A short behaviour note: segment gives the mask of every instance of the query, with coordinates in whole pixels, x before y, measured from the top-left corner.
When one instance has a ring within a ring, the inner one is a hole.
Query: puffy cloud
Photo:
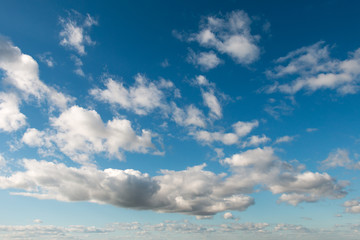
[[[360,162],[355,162],[351,159],[349,158],[349,154],[347,150],[343,149],[337,149],[329,154],[328,158],[321,162],[321,167],[324,169],[326,169],[338,167],[344,167],[348,169],[360,169]]]
[[[239,137],[242,137],[247,135],[256,127],[258,127],[259,123],[257,120],[252,120],[254,121],[248,122],[239,121],[233,125],[233,127],[236,133]]]
[[[232,125],[234,131],[233,133],[215,132],[211,132],[204,130],[196,131],[189,133],[194,136],[196,140],[206,144],[210,144],[214,142],[221,142],[226,145],[231,145],[236,144],[240,142],[240,138],[245,136],[251,132],[253,128],[257,127],[258,126],[258,122],[259,121],[255,120],[250,122],[245,122],[239,121],[236,123]],[[260,140],[257,143],[260,141],[265,142],[268,140],[266,136],[263,140],[263,138],[256,139],[252,141]],[[257,145],[250,142],[249,146],[252,145]]]
[[[340,198],[345,196],[344,188],[346,183],[338,182],[325,173],[302,172],[304,166],[297,166],[281,161],[274,153],[272,148],[268,147],[249,150],[232,156],[221,161],[222,164],[230,166],[231,173],[228,177],[225,173],[218,174],[205,170],[205,164],[187,168],[181,171],[161,170],[159,175],[151,177],[147,174],[131,169],[124,170],[114,169],[101,170],[91,166],[83,166],[79,168],[69,167],[61,163],[23,159],[24,171],[14,172],[6,177],[0,177],[0,189],[22,189],[24,192],[16,192],[12,194],[34,197],[41,199],[55,199],[61,201],[86,201],[104,204],[111,204],[116,206],[137,209],[148,209],[159,212],[175,212],[202,217],[214,215],[219,212],[232,211],[243,211],[255,203],[253,198],[244,194],[254,192],[254,187],[260,185],[276,194],[281,194],[279,201],[284,201],[296,206],[299,202],[315,202],[322,198]]]
[[[72,100],[74,99],[57,91],[53,88],[48,86],[39,79],[39,71],[37,62],[30,56],[22,53],[20,49],[16,47],[9,41],[1,37],[0,38],[0,69],[6,73],[4,78],[5,82],[15,87],[23,93],[25,97],[32,96],[40,100],[46,99],[50,103],[64,110]]]
[[[229,55],[236,63],[245,64],[250,64],[258,59],[260,52],[259,48],[256,44],[259,37],[252,35],[250,27],[251,21],[247,14],[243,11],[234,11],[227,14],[222,18],[217,16],[210,16],[205,19],[204,23],[200,25],[199,32],[190,37],[190,41],[197,41],[202,46],[214,49],[221,53]]]
[[[210,51],[211,52],[201,52],[198,54],[194,53],[196,52],[191,51],[188,56],[188,62],[189,62],[197,66],[198,66],[202,67],[200,68],[206,71],[217,67],[220,63],[221,65],[221,61],[214,52]]]
[[[311,171],[300,172],[305,168],[302,165],[296,166],[280,160],[274,153],[274,150],[270,147],[251,149],[220,161],[222,164],[229,165],[234,173],[228,180],[223,190],[230,191],[234,188],[243,189],[248,191],[252,191],[253,187],[259,184],[264,185],[274,194],[281,194],[279,201],[287,202],[292,205],[296,205],[302,202],[315,202],[322,198],[341,198],[345,196],[347,192],[343,189],[349,184],[346,182],[338,182],[327,173],[309,172]],[[237,182],[236,186],[233,182]]]
[[[192,105],[187,106],[185,110],[181,110],[183,109],[177,107],[175,103],[172,103],[173,113],[172,117],[174,121],[178,124],[182,126],[188,126],[205,127],[206,125],[205,117],[203,113],[196,107]]]
[[[93,110],[89,110],[76,106],[74,106],[63,112],[58,118],[51,118],[51,124],[55,131],[42,132],[35,129],[28,129],[21,140],[31,146],[45,147],[50,148],[54,142],[59,147],[60,151],[79,163],[85,164],[89,164],[89,157],[93,154],[102,152],[106,152],[111,156],[122,159],[122,154],[121,150],[136,152],[146,153],[151,149],[155,148],[151,140],[152,136],[151,132],[147,130],[142,130],[142,135],[137,135],[132,128],[129,120],[115,118],[109,121],[105,124],[98,113]]]
[[[22,127],[26,124],[26,116],[20,112],[19,107],[20,102],[18,98],[15,94],[10,93],[6,93],[0,92],[0,128],[1,130],[9,132],[17,130]]]
[[[344,203],[344,207],[347,209],[345,211],[348,213],[360,213],[360,201],[356,200],[349,200]]]
[[[59,163],[31,160],[23,160],[25,171],[13,173],[10,177],[0,177],[0,188],[5,189],[10,188],[23,189],[25,192],[17,192],[13,194],[35,197],[41,199],[55,199],[61,201],[86,201],[111,204],[117,206],[138,209],[150,209],[160,212],[176,212],[193,215],[205,216],[228,210],[234,210],[243,211],[254,203],[251,197],[236,193],[225,196],[217,193],[214,189],[220,187],[223,175],[217,175],[211,172],[203,170],[206,165],[195,166],[182,171],[161,170],[161,175],[152,178],[138,171],[130,169],[124,170],[110,169],[100,170],[90,167],[72,168]]]
[[[343,95],[356,93],[359,88],[358,84],[360,63],[360,49],[358,49],[350,55],[347,59],[343,60],[335,59],[330,57],[329,46],[322,41],[313,45],[301,48],[291,52],[286,56],[280,58],[276,61],[279,65],[274,68],[274,70],[267,72],[269,77],[278,78],[288,76],[295,76],[296,79],[289,83],[280,84],[276,83],[272,86],[268,88],[268,92],[273,92],[278,91],[290,94],[294,94],[303,89],[307,90],[311,92],[321,89],[335,89],[338,93]]]
[[[59,35],[61,39],[60,40],[60,45],[75,50],[78,54],[82,55],[86,55],[85,49],[85,45],[93,45],[96,43],[91,40],[89,33],[91,27],[98,24],[96,20],[88,14],[84,16],[79,13],[75,11],[70,11],[68,18],[60,18],[60,22],[62,29]]]
[[[234,219],[234,217],[232,213],[230,212],[226,212],[225,214],[224,212],[223,218],[226,219]]]
[[[139,74],[135,76],[135,84],[127,89],[123,84],[123,83],[112,80],[111,78],[107,79],[105,83],[106,89],[102,90],[98,88],[90,90],[90,94],[94,96],[98,100],[106,102],[113,104],[130,111],[134,111],[135,113],[140,115],[144,115],[148,114],[156,109],[168,110],[168,107],[166,103],[165,95],[161,89],[162,88],[172,88],[173,86],[172,82],[163,80],[156,84],[154,82],[150,82],[145,76]]]

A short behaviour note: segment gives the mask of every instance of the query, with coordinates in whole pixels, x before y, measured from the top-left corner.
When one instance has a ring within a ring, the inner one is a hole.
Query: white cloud
[[[221,142],[226,145],[231,145],[240,143],[240,138],[245,136],[251,132],[253,128],[257,127],[258,126],[258,122],[259,121],[255,120],[250,122],[245,122],[239,121],[236,123],[232,125],[234,132],[226,133],[221,131],[215,132],[211,132],[204,130],[196,131],[189,133],[194,136],[196,140],[201,142],[203,143],[210,144],[214,142]],[[248,146],[255,145],[255,141],[258,140],[257,143],[262,143],[268,141],[267,137],[261,137],[263,138],[256,137],[252,137],[252,142],[250,139]]]
[[[40,61],[47,65],[47,66],[51,68],[55,66],[56,63],[51,55],[51,53],[50,52],[46,52],[44,53],[39,55],[39,57]]]
[[[210,117],[217,119],[218,119],[222,117],[222,109],[220,104],[216,96],[215,96],[213,91],[209,91],[209,92],[202,91],[202,95],[204,103],[210,110]]]
[[[343,198],[346,194],[344,188],[349,184],[346,182],[338,182],[328,174],[308,171],[302,172],[305,166],[290,164],[281,160],[274,154],[274,150],[270,147],[266,147],[248,150],[232,156],[221,161],[222,164],[231,166],[231,170],[235,173],[231,176],[224,185],[223,191],[234,191],[234,189],[240,189],[251,192],[256,185],[262,184],[274,194],[281,194],[279,201],[288,203],[292,205],[296,205],[302,202],[315,202],[322,198]]]
[[[82,77],[85,77],[85,74],[82,68],[83,64],[82,60],[78,57],[74,55],[72,55],[71,58],[74,62],[76,69],[74,71],[76,74]]]
[[[225,214],[224,212],[223,218],[226,219],[234,219],[234,217],[232,213],[230,212],[226,212]]]
[[[274,92],[279,91],[284,93],[293,94],[305,89],[311,92],[321,89],[335,89],[340,95],[353,94],[359,90],[358,82],[360,71],[360,48],[351,54],[348,58],[344,60],[335,59],[330,57],[329,46],[322,41],[313,45],[301,48],[290,53],[286,56],[280,58],[276,61],[279,65],[274,68],[274,70],[267,72],[268,76],[277,78],[289,76],[294,76],[296,79],[289,83],[280,84],[276,83],[272,86],[268,88],[268,92]]]
[[[254,135],[248,138],[248,140],[243,143],[242,146],[243,147],[258,146],[262,144],[267,143],[269,141],[271,141],[272,140],[263,134],[262,136]]]
[[[217,67],[220,63],[221,65],[221,61],[214,52],[210,51],[211,52],[201,52],[198,54],[194,53],[196,52],[191,51],[188,56],[188,62],[189,62],[197,66],[198,66],[202,67],[200,68],[206,71]]]
[[[91,40],[89,33],[93,25],[97,25],[99,23],[95,19],[88,14],[85,16],[83,16],[79,13],[75,11],[72,11],[67,18],[60,18],[60,24],[62,25],[62,29],[59,35],[61,39],[60,40],[60,45],[64,46],[76,51],[79,55],[86,55],[85,49],[85,45],[93,45],[96,43]]]
[[[343,149],[337,149],[329,154],[328,158],[321,162],[321,167],[324,169],[326,169],[338,167],[344,167],[348,169],[360,169],[360,162],[355,162],[351,159],[349,158],[349,154],[347,150]]]
[[[22,53],[20,49],[16,47],[9,41],[1,37],[0,38],[0,67],[5,73],[4,79],[6,83],[11,85],[15,87],[23,93],[25,97],[32,96],[40,100],[46,99],[50,103],[64,110],[72,100],[74,99],[61,93],[43,83],[39,78],[39,70],[37,62],[30,56]]]
[[[215,49],[221,53],[230,55],[236,63],[245,64],[249,64],[257,60],[260,54],[259,48],[256,44],[259,37],[252,35],[250,27],[251,21],[247,14],[243,11],[234,11],[227,14],[223,18],[215,16],[210,16],[206,18],[204,23],[200,25],[200,31],[192,36],[189,40],[196,41],[202,46]]]
[[[51,124],[55,131],[42,132],[35,129],[28,129],[24,135],[22,141],[32,147],[40,147],[51,148],[54,142],[63,154],[65,154],[75,161],[82,164],[89,164],[90,156],[97,153],[106,152],[110,156],[115,157],[121,160],[123,158],[122,154],[122,150],[133,152],[147,153],[151,149],[156,150],[151,140],[152,136],[151,132],[147,130],[142,130],[142,135],[137,135],[132,128],[129,120],[115,118],[109,121],[105,124],[98,113],[93,110],[89,110],[76,106],[74,106],[65,111],[57,118],[51,118]]]
[[[40,219],[34,219],[33,222],[39,224],[44,222]]]
[[[0,129],[8,132],[15,131],[27,124],[26,123],[26,116],[20,112],[19,107],[20,102],[18,98],[15,94],[10,93],[6,93],[0,92]]]
[[[7,165],[6,160],[2,154],[0,154],[0,169],[3,168]]]
[[[135,84],[127,89],[122,82],[117,82],[110,78],[107,79],[105,83],[106,89],[102,90],[98,88],[90,90],[90,94],[94,96],[98,100],[106,102],[113,104],[130,111],[134,111],[135,113],[140,115],[144,115],[148,114],[156,109],[160,109],[166,111],[168,110],[168,106],[166,102],[165,96],[161,88],[169,88],[169,83],[173,86],[172,82],[168,81],[161,80],[159,83],[151,82],[144,76],[140,74],[135,76]]]
[[[236,133],[239,137],[242,137],[247,135],[256,127],[258,127],[259,123],[257,120],[252,120],[254,121],[248,122],[239,121],[233,125],[233,127]]]
[[[183,110],[177,107],[175,103],[172,103],[173,113],[172,117],[175,122],[179,125],[184,126],[188,126],[205,127],[206,125],[205,117],[203,113],[196,107],[192,105],[187,106],[185,110]]]
[[[124,170],[110,169],[100,170],[90,167],[84,167],[78,168],[68,167],[63,164],[25,159],[23,162],[25,171],[13,173],[10,177],[0,177],[0,188],[5,189],[10,188],[21,189],[25,192],[17,192],[12,194],[34,197],[41,199],[55,199],[61,201],[88,201],[103,204],[111,204],[116,206],[137,209],[150,209],[160,212],[177,212],[185,214],[200,216],[207,216],[228,210],[234,210],[243,211],[254,203],[251,197],[236,193],[225,195],[217,193],[216,188],[221,187],[223,174],[217,175],[211,172],[203,170],[205,164],[178,171],[162,170],[160,175],[152,178],[138,171],[130,169]]]
[[[307,127],[306,132],[314,132],[319,130],[316,128],[308,128]]]
[[[275,142],[275,144],[283,143],[288,142],[289,142],[293,141],[295,137],[293,136],[284,136],[277,138]]]
[[[344,210],[348,213],[353,213],[355,214],[360,213],[360,201],[356,200],[349,200],[344,203],[344,207],[347,208]]]

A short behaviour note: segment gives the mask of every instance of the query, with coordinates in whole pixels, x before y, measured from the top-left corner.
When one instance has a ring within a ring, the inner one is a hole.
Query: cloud
[[[123,159],[122,150],[133,152],[148,153],[150,149],[156,149],[151,140],[152,138],[152,132],[143,129],[141,135],[137,135],[132,128],[129,120],[115,118],[104,123],[98,113],[93,110],[89,110],[76,106],[74,106],[63,112],[58,118],[51,118],[51,124],[53,131],[44,132],[33,129],[28,129],[21,140],[29,146],[51,148],[54,142],[60,150],[62,152],[76,162],[83,164],[89,164],[90,156],[93,154],[104,152],[108,153],[110,157],[115,157],[119,159]]]
[[[321,162],[321,168],[324,169],[334,168],[339,167],[343,167],[349,169],[356,169],[360,170],[360,162],[355,162],[351,159],[349,158],[349,154],[347,150],[343,149],[337,149],[329,154],[328,158]]]
[[[74,62],[76,69],[74,71],[76,74],[82,77],[85,77],[85,74],[82,68],[83,64],[82,60],[78,57],[74,55],[72,55],[71,58]]]
[[[45,99],[51,104],[60,108],[61,109],[65,109],[74,99],[61,93],[57,91],[53,88],[48,86],[39,79],[39,70],[37,62],[30,56],[22,53],[20,49],[12,44],[11,42],[4,38],[0,36],[0,69],[5,72],[4,81],[8,84],[13,86],[24,94],[25,98],[32,96],[39,100],[43,100]]]
[[[347,208],[344,210],[348,213],[353,213],[355,214],[360,213],[360,201],[356,200],[349,200],[344,203],[344,207]]]
[[[245,136],[251,132],[253,128],[257,127],[258,126],[258,122],[259,121],[255,120],[250,122],[245,122],[239,121],[236,123],[232,125],[234,132],[227,133],[223,132],[210,132],[205,130],[195,131],[191,132],[190,134],[194,136],[197,141],[207,144],[210,144],[214,142],[221,142],[226,145],[230,145],[237,144],[240,142],[240,138]],[[248,146],[254,145],[252,141]],[[265,139],[257,139],[261,141]]]
[[[163,80],[159,82],[150,82],[144,75],[138,74],[135,77],[135,84],[127,89],[122,82],[117,82],[110,78],[108,78],[105,82],[106,89],[102,90],[102,89],[97,88],[90,90],[90,94],[97,100],[106,102],[133,112],[140,115],[146,115],[155,110],[155,109],[159,109],[164,111],[168,111],[169,109],[164,92],[161,90],[168,88],[174,88],[173,83],[169,81]]]
[[[254,203],[253,198],[241,194],[219,195],[215,189],[220,187],[223,175],[217,175],[211,172],[203,170],[205,164],[178,171],[162,170],[161,174],[152,178],[148,175],[132,169],[123,170],[111,169],[99,170],[92,167],[84,167],[78,168],[68,167],[63,164],[25,159],[23,162],[25,171],[13,173],[10,177],[0,177],[0,188],[5,189],[12,188],[25,190],[22,192],[17,192],[12,194],[34,197],[40,199],[55,199],[61,201],[88,201],[103,204],[111,204],[116,206],[137,209],[151,209],[158,212],[175,212],[192,215],[205,216],[228,210],[234,210],[243,211]]]
[[[181,110],[183,109],[177,107],[175,103],[173,101],[172,105],[173,113],[172,118],[178,125],[183,126],[188,126],[205,127],[206,125],[205,117],[203,113],[196,107],[193,105],[188,105],[185,110]]]
[[[275,144],[284,143],[293,141],[295,137],[293,136],[284,136],[277,138],[275,142]]]
[[[51,55],[51,53],[50,52],[46,52],[44,53],[39,55],[39,60],[45,64],[49,67],[51,68],[55,66],[56,63]]]
[[[210,117],[217,119],[222,118],[222,109],[220,104],[217,98],[214,94],[214,91],[210,90],[209,92],[202,91],[202,95],[204,103],[210,110]]]
[[[278,78],[294,76],[295,79],[289,83],[279,84],[277,82],[266,90],[270,93],[278,91],[289,94],[294,94],[302,90],[306,90],[312,92],[322,89],[335,89],[340,95],[352,94],[356,93],[359,88],[358,84],[360,63],[360,48],[350,54],[348,58],[344,60],[335,59],[330,57],[330,47],[322,41],[310,46],[300,48],[287,54],[287,55],[276,60],[277,65],[274,69],[267,72],[268,77]]]
[[[221,61],[213,51],[207,52],[201,52],[198,54],[192,51],[190,51],[187,58],[188,62],[193,64],[196,66],[200,66],[200,68],[206,71],[215,68],[220,64],[221,64]]]
[[[223,218],[226,219],[234,219],[234,217],[231,212],[226,212],[225,214],[224,212]]]
[[[282,161],[274,154],[274,150],[270,147],[265,147],[248,150],[232,156],[232,157],[223,159],[220,163],[230,166],[233,172],[232,176],[228,178],[223,190],[226,191],[235,191],[230,189],[242,189],[251,192],[256,185],[263,185],[274,194],[281,194],[278,202],[286,202],[292,205],[297,205],[302,202],[315,202],[323,198],[342,198],[347,194],[344,189],[349,183],[342,181],[338,182],[328,174],[308,171],[302,172],[304,165],[295,165]]]
[[[79,55],[86,55],[85,47],[86,45],[90,46],[95,44],[95,42],[91,40],[89,33],[92,26],[99,24],[93,17],[88,14],[84,16],[77,12],[73,10],[73,11],[69,12],[67,18],[61,18],[61,16],[59,20],[63,30],[59,33],[60,39],[60,45],[76,51]]]
[[[26,125],[26,116],[20,112],[19,107],[20,102],[18,98],[15,94],[11,93],[8,93],[0,92],[0,129],[4,131],[9,132],[15,131],[22,127]]]
[[[188,40],[198,42],[201,46],[214,49],[223,54],[229,55],[236,63],[243,64],[249,64],[257,60],[260,54],[259,48],[256,44],[259,37],[252,35],[250,27],[251,21],[247,14],[243,11],[233,11],[227,14],[223,17],[215,16],[208,16],[200,26],[199,32],[192,35]]]
[[[302,172],[303,166],[292,165],[279,159],[270,147],[249,150],[232,156],[221,161],[222,164],[230,167],[231,175],[223,173],[218,174],[205,170],[206,164],[190,167],[181,171],[161,170],[159,175],[151,177],[147,174],[131,169],[124,170],[114,169],[99,170],[92,166],[83,166],[79,168],[68,167],[62,163],[56,163],[31,159],[23,159],[24,171],[14,172],[8,176],[0,176],[0,188],[24,190],[11,193],[13,194],[34,197],[40,199],[55,199],[61,201],[86,201],[135,209],[147,209],[159,212],[178,213],[199,216],[210,216],[219,212],[232,211],[243,211],[254,204],[254,199],[244,194],[255,192],[255,186],[263,186],[274,194],[281,194],[279,201],[284,201],[295,206],[301,202],[314,202],[324,198],[340,198],[346,195],[344,189],[346,183],[338,182],[326,173]]]
[[[243,143],[242,146],[243,148],[253,146],[258,146],[260,145],[268,142],[272,140],[263,134],[262,136],[254,135],[248,138],[248,140]]]

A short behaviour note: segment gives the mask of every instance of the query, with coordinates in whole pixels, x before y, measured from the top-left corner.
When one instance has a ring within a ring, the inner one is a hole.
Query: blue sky
[[[326,1],[195,1],[130,1],[2,1],[0,9],[0,173],[0,239],[285,239],[358,239],[360,230],[359,131],[360,49],[358,1]]]

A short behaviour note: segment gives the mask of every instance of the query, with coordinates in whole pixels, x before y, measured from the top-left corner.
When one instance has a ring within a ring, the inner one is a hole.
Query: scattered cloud
[[[250,30],[251,21],[247,13],[241,10],[233,11],[223,16],[208,16],[200,25],[198,33],[194,33],[189,39],[189,41],[196,41],[201,46],[216,50],[220,53],[229,55],[236,63],[243,64],[249,64],[257,60],[260,54],[260,50],[257,44],[259,37],[251,34],[251,28]]]
[[[277,82],[266,90],[270,93],[273,92],[281,92],[289,94],[294,94],[302,90],[306,90],[309,92],[313,92],[322,89],[335,89],[340,95],[353,94],[359,90],[358,81],[360,73],[360,51],[359,49],[350,54],[348,58],[344,60],[341,60],[330,57],[330,49],[329,45],[325,45],[325,42],[321,41],[309,46],[300,48],[287,54],[287,55],[276,60],[277,65],[274,69],[267,72],[268,77],[277,78],[294,76],[296,78],[289,83],[279,84]]]
[[[188,62],[200,67],[203,70],[207,71],[211,69],[216,68],[220,63],[221,65],[221,61],[218,57],[213,51],[207,52],[201,52],[197,54],[195,52],[191,51],[190,51],[187,58]]]
[[[344,203],[345,211],[348,213],[352,213],[356,214],[360,213],[360,201],[356,200],[349,200]]]
[[[83,64],[82,60],[78,57],[74,55],[71,55],[71,58],[74,62],[74,64],[76,68],[74,71],[76,74],[82,77],[85,77],[85,74],[82,68]]]
[[[290,142],[294,140],[295,138],[295,136],[284,136],[277,138],[275,142],[275,144]]]
[[[15,131],[22,127],[26,125],[26,116],[20,112],[19,105],[20,105],[20,101],[16,95],[12,93],[8,93],[0,92],[0,129],[4,131],[9,132]]]
[[[90,90],[90,94],[97,100],[106,102],[125,109],[129,111],[132,111],[139,115],[146,115],[155,110],[155,109],[159,109],[165,112],[169,110],[169,106],[166,102],[166,97],[162,89],[167,89],[175,87],[171,81],[167,81],[163,79],[158,82],[152,82],[147,79],[144,75],[138,74],[135,77],[135,84],[127,89],[124,85],[124,83],[116,81],[110,78],[106,79],[105,83],[106,89],[102,89],[96,88]]]
[[[316,128],[308,128],[307,127],[306,132],[314,132],[319,130]]]
[[[173,119],[178,125],[183,126],[187,126],[204,127],[206,126],[206,122],[204,114],[196,107],[193,105],[188,105],[185,110],[183,110],[177,107],[175,103],[173,101],[172,105],[173,113],[172,117]]]
[[[62,29],[59,35],[60,37],[60,45],[75,51],[80,55],[86,55],[85,47],[86,45],[90,46],[96,43],[91,39],[89,34],[91,27],[98,24],[97,20],[88,14],[84,16],[77,12],[73,10],[68,13],[68,18],[62,18],[61,16],[59,20],[62,27]]]
[[[45,64],[49,67],[51,68],[55,66],[56,63],[51,55],[51,53],[50,52],[46,52],[42,54],[41,54],[38,56],[40,61]]]
[[[5,75],[3,79],[6,83],[13,86],[23,94],[25,98],[32,96],[39,100],[45,99],[51,104],[60,108],[61,109],[65,109],[74,99],[61,93],[57,91],[53,88],[48,86],[39,79],[39,71],[37,62],[30,56],[22,53],[20,49],[12,44],[10,41],[0,36],[0,69],[4,71]]]
[[[232,213],[230,212],[226,212],[225,214],[224,212],[223,218],[226,219],[234,219],[234,217]]]
[[[123,159],[122,150],[133,152],[148,153],[150,149],[155,150],[155,147],[151,140],[152,138],[152,132],[143,129],[141,135],[137,135],[133,129],[129,120],[116,118],[105,123],[102,120],[99,114],[93,110],[89,110],[76,106],[74,106],[63,112],[58,118],[51,118],[52,131],[39,131],[35,129],[28,129],[21,140],[28,145],[34,147],[52,148],[54,142],[63,154],[68,156],[73,160],[81,164],[89,164],[91,155],[98,153],[104,152],[108,153],[110,157],[115,157],[121,160]]]
[[[334,168],[339,167],[343,167],[349,169],[356,169],[360,170],[360,162],[356,162],[349,158],[349,153],[347,150],[343,149],[336,149],[336,150],[330,153],[328,157],[328,158],[321,162],[321,168],[324,169]]]
[[[227,133],[223,132],[210,132],[205,130],[195,131],[191,132],[190,134],[194,136],[197,141],[207,144],[210,144],[214,142],[221,142],[226,145],[231,145],[240,143],[240,138],[245,136],[250,133],[253,129],[254,128],[258,126],[258,122],[259,121],[255,120],[250,122],[245,122],[239,121],[236,123],[232,125],[234,132]],[[258,140],[265,140],[263,139],[253,139],[253,141]],[[249,146],[251,145],[253,144],[249,144]]]
[[[254,135],[248,138],[248,140],[243,143],[242,146],[243,148],[252,146],[256,146],[255,147],[268,142],[272,140],[266,136],[264,134],[260,136],[256,135]]]
[[[266,189],[270,190],[273,194],[281,194],[278,202],[286,202],[292,205],[297,205],[302,202],[315,202],[323,198],[342,198],[347,194],[344,189],[349,183],[342,181],[338,182],[326,173],[311,172],[309,171],[301,172],[306,168],[302,165],[295,165],[282,161],[274,154],[274,150],[270,147],[266,147],[248,150],[224,159],[220,162],[225,165],[229,165],[234,174],[226,180],[230,187],[251,191],[256,185],[261,184],[266,186]],[[229,185],[235,182],[238,183],[235,185]]]

